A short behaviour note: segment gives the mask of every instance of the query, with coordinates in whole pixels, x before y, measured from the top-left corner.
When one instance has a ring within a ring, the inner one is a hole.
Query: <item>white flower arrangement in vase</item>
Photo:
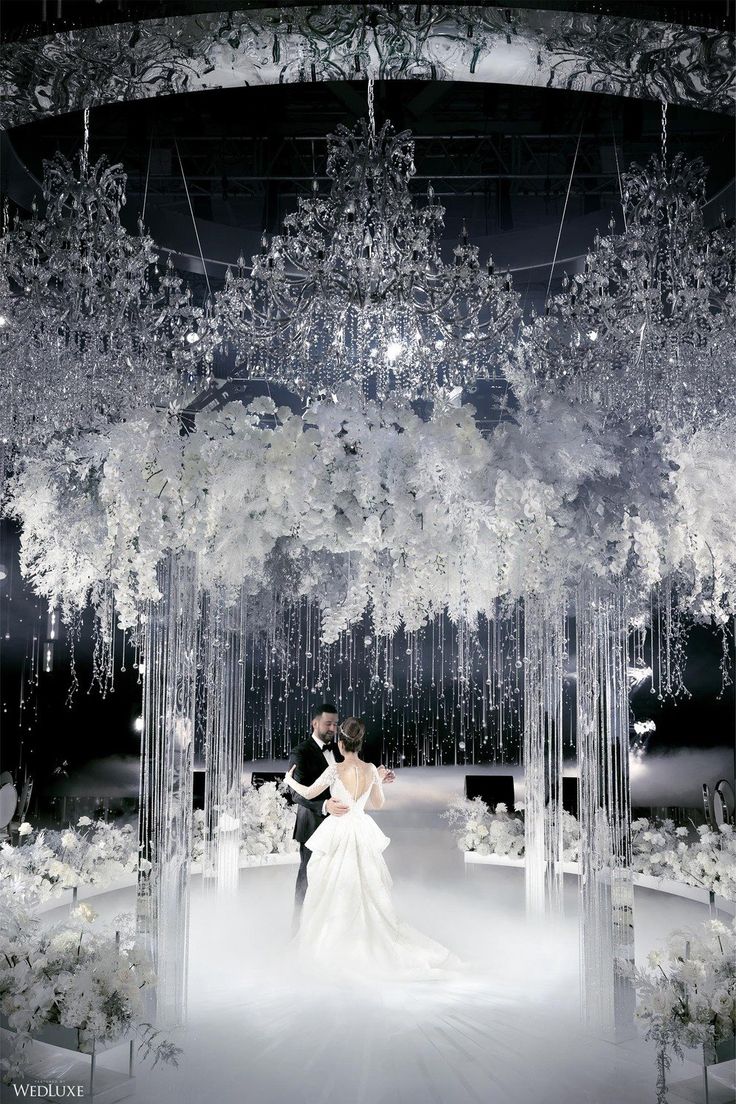
[[[24,904],[32,906],[59,895],[69,888],[85,886],[107,886],[137,870],[139,855],[135,832],[130,825],[119,826],[84,816],[79,819],[76,829],[35,831],[30,824],[25,824],[21,842],[16,848],[4,843],[0,849],[0,883],[11,889]]]
[[[657,1104],[667,1104],[667,1073],[671,1066],[672,1053],[683,1059],[685,1049],[703,1045],[711,1058],[717,1044],[736,1035],[736,919],[729,926],[712,919],[698,933],[682,931],[671,932],[665,951],[649,954],[646,968],[631,970],[630,976],[638,992],[637,1016],[646,1027],[645,1038],[654,1042],[657,1049]]]
[[[298,850],[298,844],[293,840],[292,835],[296,814],[275,782],[269,782],[257,787],[248,784],[243,791],[241,809],[241,850],[248,856],[263,857],[273,854],[281,854]]]
[[[505,803],[498,803],[493,813],[480,797],[470,799],[460,796],[453,799],[448,808],[442,815],[449,823],[456,835],[458,848],[463,851],[472,851],[485,856],[492,854],[517,858],[524,857],[524,824],[520,816],[510,815]]]
[[[690,830],[683,826],[676,827],[671,819],[660,820],[640,818],[632,822],[632,866],[636,872],[658,878],[669,879],[709,890],[729,900],[736,900],[736,835],[732,826],[724,823],[717,832],[704,825],[698,826],[692,841]]]
[[[90,1051],[94,1043],[115,1041],[132,1032],[139,1037],[139,1050],[155,1061],[176,1064],[179,1050],[145,1021],[143,993],[155,984],[149,957],[135,935],[133,916],[117,918],[118,933],[94,927],[95,914],[87,904],[79,905],[65,920],[47,928],[8,892],[3,892],[0,913],[0,1011],[8,1028],[15,1032],[14,1045],[2,1060],[3,1078],[10,1080],[23,1076],[28,1046],[34,1033],[54,1024],[78,1031],[81,1051]]]

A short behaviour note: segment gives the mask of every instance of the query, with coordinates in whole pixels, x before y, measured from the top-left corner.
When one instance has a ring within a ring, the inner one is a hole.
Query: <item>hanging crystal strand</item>
[[[563,904],[563,784],[564,763],[563,742],[563,698],[565,661],[567,654],[567,629],[566,606],[564,598],[550,596],[545,602],[544,703],[546,726],[546,764],[548,804],[545,825],[545,842],[547,866],[547,888],[550,911],[561,912]]]
[[[518,641],[519,657],[524,654],[526,659],[524,706],[523,760],[524,768],[525,884],[527,914],[542,914],[545,908],[545,876],[546,862],[544,838],[545,792],[544,761],[544,732],[541,657],[542,648],[541,603],[529,594],[525,599],[524,642]]]
[[[624,973],[633,962],[633,892],[630,847],[630,807],[628,761],[627,613],[623,583],[612,593],[601,594],[596,587],[581,582],[576,595],[577,743],[580,783],[581,992],[584,1018],[599,1035],[617,1041],[633,1035],[634,992]]]
[[[205,773],[205,838],[204,871],[206,885],[220,896],[232,896],[237,892],[241,809],[241,776],[244,751],[244,708],[245,686],[243,655],[246,644],[241,630],[245,597],[241,594],[235,606],[230,605],[220,593],[210,594],[207,605],[206,728]]]
[[[192,841],[192,769],[197,650],[197,580],[196,559],[189,554],[171,555],[158,568],[159,602],[148,602],[143,630],[143,720],[140,807],[140,845],[143,868],[138,880],[138,926],[148,943],[157,979],[155,1017],[159,1026],[173,1026],[184,1022],[186,1007],[189,911],[189,869]]]
[[[523,637],[518,641],[519,655],[524,655],[524,711],[523,744],[525,820],[525,876],[527,913],[542,914],[548,906],[553,910],[559,909],[562,901],[562,721],[563,661],[565,634],[565,610],[562,598],[527,595],[524,601],[524,616],[517,626]]]

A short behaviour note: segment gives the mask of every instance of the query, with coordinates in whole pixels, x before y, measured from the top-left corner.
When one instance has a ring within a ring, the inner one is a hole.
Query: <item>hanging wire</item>
[[[369,77],[368,82],[368,90],[367,94],[368,100],[368,106],[369,128],[371,138],[375,139],[376,135],[375,102],[375,81],[373,77]]]
[[[618,183],[621,202],[624,230],[626,233],[627,229],[626,209],[623,200],[623,190],[621,174],[618,153],[613,117],[611,115],[611,124],[613,145]]]
[[[546,310],[550,289],[558,254],[565,217],[566,213],[580,145],[584,120],[584,115],[581,121],[580,128],[578,136],[564,203],[557,237],[553,259],[550,269],[544,304]]]
[[[149,147],[144,192],[141,214],[141,222],[143,223],[145,220],[147,201],[152,155],[152,133],[149,139]]]
[[[199,235],[189,192],[177,139],[174,140],[181,173],[189,208],[200,258],[210,299],[212,295],[207,269],[204,258]]]

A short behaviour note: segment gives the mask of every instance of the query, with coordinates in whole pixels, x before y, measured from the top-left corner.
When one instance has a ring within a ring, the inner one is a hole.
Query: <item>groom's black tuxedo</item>
[[[328,766],[325,755],[311,735],[291,751],[288,767],[296,766],[294,777],[297,782],[306,786],[312,785]],[[330,798],[329,790],[325,790],[323,794],[312,800],[307,799],[293,791],[293,799],[297,806],[295,827],[292,837],[303,845],[324,819],[323,810],[324,802]],[[335,762],[342,762],[342,757],[335,744],[332,749]]]
[[[324,819],[323,808],[325,802],[331,796],[327,788],[321,795],[311,800],[305,798],[293,791],[293,799],[296,804],[296,821],[293,836],[300,844],[300,865],[297,877],[295,896],[295,920],[298,916],[307,890],[307,866],[312,852],[305,846],[306,842]],[[294,777],[296,781],[305,786],[312,785],[329,765],[324,753],[311,734],[307,739],[294,748],[289,759],[289,768],[296,766]],[[332,748],[335,762],[342,762],[342,757],[334,744]]]

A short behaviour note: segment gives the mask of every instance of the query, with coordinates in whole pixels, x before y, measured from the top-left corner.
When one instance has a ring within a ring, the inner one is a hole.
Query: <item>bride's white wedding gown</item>
[[[369,979],[379,973],[394,978],[443,978],[460,963],[451,952],[398,918],[391,899],[392,880],[382,854],[390,841],[366,810],[366,804],[374,784],[381,788],[380,778],[374,765],[368,789],[356,799],[344,785],[333,764],[311,787],[294,787],[302,792],[328,786],[332,796],[350,807],[343,816],[327,816],[305,844],[312,852],[308,868],[308,886],[296,943],[302,960],[318,967],[324,965],[334,969],[336,953],[349,962],[350,970]]]

